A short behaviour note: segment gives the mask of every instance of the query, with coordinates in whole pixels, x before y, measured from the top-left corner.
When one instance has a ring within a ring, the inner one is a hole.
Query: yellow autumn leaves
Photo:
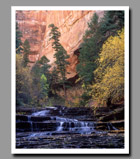
[[[106,101],[106,103],[108,99],[111,99],[111,102],[114,103],[124,98],[124,28],[123,30],[118,32],[118,35],[113,37],[114,36],[109,37],[103,45],[100,55],[100,57],[97,62],[98,63],[98,67],[94,72],[95,79],[95,83],[91,86],[92,90],[91,92],[93,97],[93,99],[95,99],[102,102]]]

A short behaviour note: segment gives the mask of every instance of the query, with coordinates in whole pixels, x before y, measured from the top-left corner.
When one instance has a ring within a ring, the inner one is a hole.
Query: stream
[[[36,110],[32,112],[25,115],[16,115],[16,148],[123,148],[124,146],[124,137],[123,133],[111,133],[111,130],[116,131],[119,129],[117,128],[110,123],[105,123],[105,130],[98,130],[97,128],[98,124],[96,120],[94,122],[92,115],[90,116],[89,110],[85,109],[80,109],[76,111],[75,109],[71,109],[64,107],[49,107],[42,110]]]

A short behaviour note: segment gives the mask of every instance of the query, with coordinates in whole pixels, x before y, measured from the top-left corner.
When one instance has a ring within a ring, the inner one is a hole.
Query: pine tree
[[[115,36],[118,30],[121,30],[124,26],[124,11],[105,11],[104,17],[101,20],[100,25],[100,29],[102,36],[102,45],[106,39],[107,40],[108,37],[112,35]]]
[[[28,65],[29,61],[30,48],[29,41],[26,39],[23,44],[23,66],[26,67]]]
[[[22,52],[23,48],[22,47],[22,43],[21,39],[22,35],[21,31],[19,30],[18,23],[16,23],[16,53],[19,54]]]
[[[89,24],[88,22],[88,29],[85,33],[83,40],[83,42],[80,47],[81,47],[80,52],[79,59],[79,63],[76,68],[80,78],[85,86],[86,86],[92,82],[94,78],[93,74],[93,70],[97,69],[96,68],[96,63],[94,63],[98,56],[98,53],[100,49],[100,45],[98,43],[99,40],[101,35],[100,36],[99,28],[98,15],[95,13],[90,22]]]
[[[51,28],[51,31],[49,35],[50,35],[50,40],[53,40],[52,45],[53,49],[54,47],[55,52],[54,56],[56,59],[55,63],[57,67],[57,73],[59,74],[60,78],[60,82],[63,86],[64,92],[65,97],[66,95],[66,88],[65,84],[66,80],[66,72],[67,74],[66,68],[69,63],[67,60],[69,57],[67,54],[66,50],[65,50],[61,44],[60,45],[59,39],[61,35],[59,31],[58,32],[58,28],[53,24],[51,24],[50,23],[49,28]]]
[[[79,75],[80,78],[85,86],[86,86],[94,82],[94,76],[93,72],[97,67],[96,61],[99,56],[100,49],[101,49],[103,44],[107,39],[108,37],[112,35],[114,36],[117,34],[117,30],[120,30],[124,25],[124,12],[122,11],[106,11],[103,18],[101,18],[99,22],[99,16],[95,13],[91,19],[90,23],[88,23],[88,31],[87,29],[83,38],[83,42],[80,47],[79,63],[77,66],[77,71]]]
[[[98,66],[97,59],[98,61],[100,51],[101,51],[102,46],[107,39],[112,35],[113,36],[117,35],[117,30],[121,29],[124,25],[124,12],[122,11],[107,11],[104,13],[104,17],[99,19],[98,15],[95,13],[88,24],[88,29],[87,29],[83,38],[83,42],[80,47],[79,63],[76,68],[76,69],[78,73],[79,77],[78,81],[82,81],[82,87],[84,88],[84,92],[82,96],[82,98],[85,104],[85,96],[87,100],[92,96],[88,93],[92,90],[91,89],[90,85],[96,82],[95,75],[93,73],[96,69]]]
[[[46,56],[42,56],[40,60],[38,62],[40,65],[40,72],[45,75],[48,80],[50,81],[51,79],[50,75],[51,77],[49,69],[52,67],[49,65],[50,60],[49,62],[49,60]]]
[[[56,52],[60,50],[61,46],[60,42],[59,44],[59,39],[61,35],[61,34],[58,30],[58,26],[57,28],[54,24],[50,24],[49,27],[50,29],[51,27],[51,31],[49,35],[50,37],[49,41],[50,40],[53,40],[52,45],[52,46]]]

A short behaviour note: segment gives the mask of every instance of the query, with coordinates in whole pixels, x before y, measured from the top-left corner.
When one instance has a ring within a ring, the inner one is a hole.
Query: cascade
[[[65,111],[63,107],[62,110],[58,110],[57,113],[58,114],[54,116],[54,111],[55,111],[59,108],[55,107],[48,107],[47,109],[35,112],[29,115],[24,115],[24,119],[22,116],[22,118],[20,117],[17,121],[17,131],[22,132],[31,132],[30,136],[44,135],[44,134],[48,135],[57,134],[90,134],[93,132],[95,132],[94,126],[94,122],[92,121],[81,121],[73,118],[65,117],[63,116]],[[25,120],[27,117],[27,121]]]

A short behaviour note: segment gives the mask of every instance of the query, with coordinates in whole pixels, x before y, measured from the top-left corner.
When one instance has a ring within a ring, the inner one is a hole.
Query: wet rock
[[[124,127],[124,120],[120,120],[118,121],[113,121],[111,122],[113,125],[114,126],[117,128],[122,127]]]
[[[72,129],[75,125],[72,121],[71,126]]]
[[[107,134],[98,134],[84,135],[76,134],[72,135],[72,134],[49,136],[43,136],[39,138],[29,138],[31,139],[24,137],[25,138],[20,138],[20,140],[19,141],[17,136],[17,147],[20,148],[124,148],[124,136],[123,136],[119,134],[118,135],[113,133],[112,134],[111,136]]]
[[[118,129],[124,127],[124,120],[119,120],[121,121],[117,121],[103,122],[97,122],[95,125],[96,130],[113,130]]]
[[[79,148],[83,149],[90,148],[124,148],[124,130],[123,132],[124,124],[124,120],[100,121],[93,122],[93,120],[86,121],[85,119],[93,119],[93,115],[90,108],[69,108],[62,106],[57,106],[55,107],[45,108],[38,110],[32,111],[36,113],[31,113],[28,115],[17,115],[16,117],[17,121],[16,126],[16,147],[19,148]],[[108,115],[107,110],[108,108],[102,108],[102,113],[104,117]],[[89,118],[88,116],[89,113]]]
[[[118,133],[116,134],[120,133],[124,133],[124,130],[111,130],[110,133]]]
[[[20,122],[16,123],[16,130],[17,132],[20,131],[18,132],[23,131],[31,131],[31,123],[29,122]]]
[[[70,123],[69,125],[69,122],[64,122],[62,126],[65,127],[69,127]]]
[[[35,116],[21,115],[16,115],[16,120],[17,122],[22,121],[34,121],[34,122],[38,121],[42,121],[51,120],[51,117],[46,116],[46,117],[39,116]]]
[[[35,122],[38,121],[42,121],[51,120],[51,117],[36,117],[32,116],[30,120]]]
[[[77,116],[87,115],[88,113],[89,117],[92,113],[92,109],[90,108],[82,107],[74,108],[76,107],[72,108],[68,108],[67,113],[66,111],[65,115],[71,115],[76,116],[79,115]]]
[[[24,115],[16,115],[16,121],[28,121],[28,116]]]
[[[123,120],[124,118],[124,107],[120,108],[115,110],[116,111],[111,112],[108,114],[99,118],[100,121],[105,121],[103,122],[114,120]]]
[[[44,123],[40,122],[36,122],[34,123],[33,124],[33,131],[55,131],[59,125],[60,124],[56,122],[50,123],[52,122]]]
[[[27,115],[30,115],[35,112],[46,109],[44,108],[39,108],[25,107],[21,106],[17,108],[16,109],[16,113],[23,113]]]
[[[59,125],[59,123],[55,122],[51,123],[51,122],[46,123],[40,122],[19,122],[17,123],[16,124],[16,128],[17,132],[20,131],[18,132],[26,131],[24,132],[29,131],[55,131]]]

